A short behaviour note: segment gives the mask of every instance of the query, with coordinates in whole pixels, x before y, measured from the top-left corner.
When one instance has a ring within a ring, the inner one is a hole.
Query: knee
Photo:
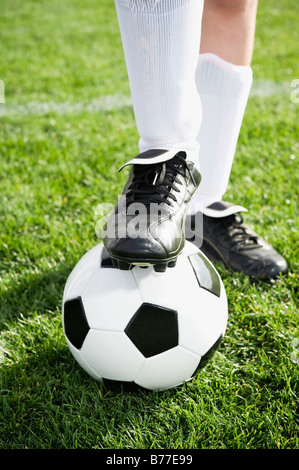
[[[220,11],[225,14],[225,13],[230,14],[243,14],[252,8],[255,8],[258,0],[205,0],[205,4],[209,7],[216,10]]]

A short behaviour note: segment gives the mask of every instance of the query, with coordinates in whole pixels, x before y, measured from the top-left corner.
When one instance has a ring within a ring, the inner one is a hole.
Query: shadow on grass
[[[67,343],[54,337],[41,342],[36,352],[29,352],[24,360],[3,367],[1,380],[2,396],[2,403],[0,439],[0,448],[56,449],[87,448],[106,448],[112,445],[113,441],[119,439],[125,431],[131,429],[134,424],[145,420],[145,409],[150,408],[152,412],[159,412],[161,400],[170,400],[180,392],[175,389],[160,393],[156,392],[112,390],[92,378],[78,365],[68,349]]]
[[[42,314],[51,311],[56,311],[61,305],[64,287],[67,279],[73,267],[70,265],[60,265],[58,268],[36,274],[35,272],[26,271],[22,276],[15,276],[12,280],[8,289],[0,296],[0,329],[3,330],[7,322],[16,321],[21,315],[26,318],[30,315],[30,313],[36,311]]]

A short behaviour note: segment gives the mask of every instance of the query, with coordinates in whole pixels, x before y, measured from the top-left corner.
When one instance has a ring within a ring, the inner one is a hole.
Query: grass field
[[[81,256],[99,241],[95,234],[95,207],[102,202],[115,203],[126,178],[126,171],[118,175],[117,169],[138,151],[138,142],[114,4],[112,0],[63,0],[41,1],[2,0],[0,22],[1,53],[0,78],[5,84],[5,104],[0,104],[0,322],[1,326],[0,349],[1,382],[0,449],[295,449],[299,447],[298,426],[298,388],[299,354],[298,313],[298,124],[299,96],[291,85],[299,77],[298,60],[298,0],[260,0],[253,62],[254,84],[244,120],[226,199],[245,205],[250,210],[245,221],[285,255],[290,265],[290,274],[268,283],[255,281],[217,266],[226,287],[229,304],[229,321],[223,345],[197,379],[179,388],[159,393],[132,394],[108,391],[89,377],[73,360],[63,335],[61,317],[61,299],[67,277]]]

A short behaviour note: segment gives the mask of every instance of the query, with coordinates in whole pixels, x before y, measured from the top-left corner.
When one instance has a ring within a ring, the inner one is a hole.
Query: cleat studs
[[[166,271],[166,269],[167,265],[165,264],[156,264],[158,265],[154,265],[154,268],[155,272],[159,272],[161,273]]]
[[[176,265],[176,261],[178,260],[173,260],[169,262],[168,265],[169,268],[177,266]]]
[[[122,261],[118,261],[118,268],[121,270],[130,270],[131,266],[129,263]]]
[[[173,260],[170,261],[157,264],[142,264],[138,262],[139,263],[130,263],[126,261],[120,260],[115,258],[111,258],[112,263],[113,267],[123,271],[130,270],[136,266],[140,267],[142,269],[146,269],[150,267],[154,268],[154,271],[159,273],[163,273],[166,271],[167,267],[171,268],[176,266],[177,259]]]
[[[112,263],[114,268],[121,270],[130,270],[131,268],[131,267],[130,263],[129,263],[112,258]]]

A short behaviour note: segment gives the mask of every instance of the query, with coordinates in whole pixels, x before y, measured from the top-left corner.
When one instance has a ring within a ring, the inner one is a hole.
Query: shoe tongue
[[[165,149],[152,149],[141,153],[123,165],[118,171],[119,172],[125,167],[129,165],[146,165],[157,164],[165,162],[171,159],[178,154],[184,158],[186,158],[186,152],[182,151],[181,152],[176,149],[167,150]]]
[[[234,214],[241,212],[247,212],[247,209],[242,206],[238,205],[235,205],[231,203],[222,201],[220,201],[212,204],[202,210],[203,214],[209,217],[216,218],[220,218],[227,217]]]

